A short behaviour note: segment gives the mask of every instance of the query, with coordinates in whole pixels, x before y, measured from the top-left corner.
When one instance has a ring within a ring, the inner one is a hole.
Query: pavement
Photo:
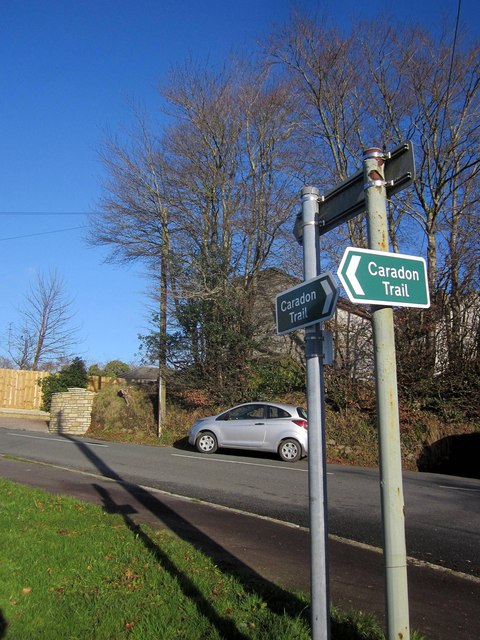
[[[36,463],[11,460],[0,456],[0,475],[20,483],[103,505],[104,509],[122,514],[127,524],[145,522],[154,527],[166,527],[210,556],[223,571],[235,573],[251,589],[274,591],[275,601],[293,597],[286,592],[310,592],[310,542],[308,529],[169,494],[155,489],[117,481],[103,477]],[[431,640],[470,640],[480,637],[480,580],[409,559],[408,570],[410,625]],[[380,550],[330,536],[328,550],[330,596],[332,603],[343,610],[354,609],[371,612],[383,621],[385,606],[383,556]],[[0,427],[48,432],[48,424],[44,418],[6,415],[0,410]]]
[[[35,431],[41,431],[48,432],[48,423],[50,414],[44,411],[32,409],[14,409],[0,408],[0,427],[27,429]]]

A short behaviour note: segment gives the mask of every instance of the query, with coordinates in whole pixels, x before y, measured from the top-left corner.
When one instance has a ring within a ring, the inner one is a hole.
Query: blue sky
[[[265,38],[274,25],[288,20],[290,10],[296,6],[317,10],[330,9],[341,23],[347,25],[357,15],[368,18],[374,4],[350,0],[305,0],[295,3],[285,0],[75,0],[0,0],[0,275],[0,355],[7,355],[9,326],[17,323],[18,309],[37,273],[56,269],[65,282],[67,294],[73,299],[80,340],[76,352],[90,363],[119,359],[129,362],[138,361],[138,334],[148,330],[149,301],[146,293],[147,283],[138,264],[129,267],[105,264],[106,250],[88,247],[85,242],[86,213],[93,211],[101,190],[102,169],[97,159],[97,151],[107,128],[114,132],[130,125],[128,98],[134,98],[160,119],[157,89],[172,67],[192,57],[218,65],[232,51],[248,51]],[[435,27],[445,13],[451,18],[452,32],[458,3],[454,0],[406,0],[402,2],[385,0],[380,4],[382,13],[407,21],[411,18]],[[477,0],[462,0],[461,21],[479,36],[479,14]]]

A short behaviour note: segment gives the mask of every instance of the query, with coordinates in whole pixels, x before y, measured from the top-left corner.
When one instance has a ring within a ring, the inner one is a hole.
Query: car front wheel
[[[282,441],[278,449],[278,453],[280,457],[283,461],[290,462],[296,462],[301,458],[302,454],[302,449],[300,444],[297,440],[293,439],[287,439]]]
[[[209,431],[205,431],[197,438],[196,443],[196,447],[199,452],[204,453],[213,453],[217,450],[218,446],[217,439],[213,433]]]

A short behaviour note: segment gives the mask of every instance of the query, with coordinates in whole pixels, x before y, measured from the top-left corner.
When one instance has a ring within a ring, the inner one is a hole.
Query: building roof
[[[137,382],[154,382],[158,381],[159,371],[157,367],[147,367],[138,367],[130,370],[124,373],[119,375],[118,378],[122,378],[128,381]]]

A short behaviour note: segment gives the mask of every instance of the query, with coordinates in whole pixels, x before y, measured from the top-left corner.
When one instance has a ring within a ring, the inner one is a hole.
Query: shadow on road
[[[126,481],[97,455],[87,444],[67,435],[61,435],[75,444],[89,461],[93,463],[101,475],[114,480],[138,502],[181,539],[191,544],[197,549],[209,557],[225,572],[229,573],[242,583],[245,591],[257,594],[266,602],[270,611],[281,615],[286,613],[294,617],[303,617],[308,623],[310,613],[304,602],[264,578],[200,530],[160,499],[139,485]],[[224,637],[234,640],[245,640],[246,638],[229,619],[219,616],[210,603],[189,579],[153,541],[129,515],[137,512],[133,505],[118,505],[108,490],[97,484],[91,483],[102,500],[104,509],[110,513],[117,513],[122,516],[126,526],[144,545],[162,567],[178,580],[184,595],[195,603],[200,613],[206,617]]]
[[[480,431],[477,432],[447,436],[429,445],[425,445],[417,461],[417,466],[419,471],[473,478],[480,478],[480,466],[478,463],[478,452],[480,449]]]
[[[153,556],[158,563],[172,576],[176,578],[184,595],[195,603],[199,613],[205,617],[216,627],[219,632],[229,638],[241,640],[247,640],[247,637],[240,632],[231,621],[218,615],[216,611],[199,591],[192,582],[171,560],[168,555],[163,552],[131,517],[127,514],[125,505],[120,506],[116,504],[106,489],[96,484],[92,484],[102,499],[104,508],[109,513],[121,513],[123,519],[126,526],[137,539],[141,540],[145,547]]]

